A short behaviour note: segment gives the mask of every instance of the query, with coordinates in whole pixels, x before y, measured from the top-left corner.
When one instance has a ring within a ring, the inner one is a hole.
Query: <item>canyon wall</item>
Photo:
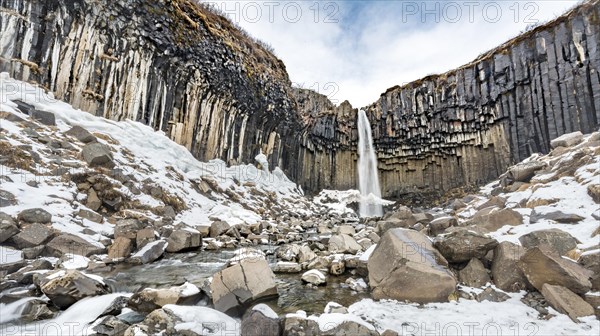
[[[200,160],[219,158],[231,163],[252,162],[260,150],[268,154],[271,166],[279,166],[308,191],[356,188],[357,111],[347,101],[336,107],[324,96],[311,91],[292,88],[284,65],[267,47],[248,36],[222,17],[188,0],[45,0],[0,0],[0,71],[7,71],[15,78],[37,83],[64,100],[85,111],[117,120],[130,119],[142,122],[166,133],[170,138],[186,147]],[[556,20],[524,34],[485,54],[461,68],[388,90],[373,104],[365,108],[370,119],[379,160],[380,176],[384,197],[429,193],[436,194],[458,187],[477,185],[495,178],[509,166],[535,152],[548,152],[550,139],[577,130],[588,132],[598,128],[600,117],[600,4],[595,0],[584,4]]]

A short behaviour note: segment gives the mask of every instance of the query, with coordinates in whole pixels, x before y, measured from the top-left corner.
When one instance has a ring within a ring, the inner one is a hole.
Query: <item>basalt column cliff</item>
[[[356,188],[357,111],[347,101],[336,107],[326,97],[311,91],[292,88],[284,65],[262,44],[249,37],[224,18],[188,0],[132,0],[126,1],[92,0],[0,0],[0,71],[7,71],[15,78],[37,83],[82,110],[117,120],[133,119],[164,131],[174,140],[186,147],[200,160],[220,158],[232,163],[251,162],[260,149],[267,155],[271,165],[280,167],[307,190]],[[562,134],[578,130],[588,132],[597,128],[600,117],[600,4],[591,0],[560,18],[512,40],[458,69],[387,90],[378,101],[366,108],[373,130],[374,143],[377,151],[383,196],[389,197],[412,193],[442,192],[455,187],[478,184],[496,177],[510,165],[535,152],[547,152],[550,140]]]

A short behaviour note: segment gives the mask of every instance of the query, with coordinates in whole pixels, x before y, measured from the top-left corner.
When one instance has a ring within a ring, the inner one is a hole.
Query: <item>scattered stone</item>
[[[137,232],[142,229],[142,224],[139,220],[135,219],[121,219],[123,220],[118,220],[115,226],[114,233],[114,237],[117,238],[122,237],[134,240],[137,238]],[[154,235],[154,231],[152,231],[152,235]]]
[[[0,189],[0,208],[15,205],[18,203],[14,195],[11,193],[7,191],[3,190]]]
[[[91,134],[90,132],[83,128],[79,126],[73,126],[69,131],[65,132],[65,134],[74,138],[78,140],[83,143],[89,143],[97,141],[96,137]]]
[[[491,282],[489,275],[483,264],[479,259],[473,258],[467,265],[466,267],[459,271],[459,281],[464,284],[470,287],[481,287],[485,285],[489,282]]]
[[[354,235],[356,232],[355,228],[353,226],[349,225],[339,225],[341,226],[337,226],[334,230],[335,233],[338,234]]]
[[[326,284],[327,280],[326,276],[320,271],[315,269],[305,272],[302,276],[302,280],[307,283],[317,286]]]
[[[547,230],[543,230],[535,231],[520,237],[519,240],[522,246],[526,248],[530,248],[538,246],[545,245],[556,251],[561,255],[566,255],[570,251],[577,247],[578,241],[572,236],[570,234],[559,229],[549,229]]]
[[[340,304],[339,304],[335,302],[329,302],[326,306],[324,310],[324,313],[329,314],[348,314],[348,309]]]
[[[448,301],[448,296],[455,290],[456,282],[451,272],[446,268],[447,262],[444,258],[432,245],[429,239],[423,234],[416,231],[404,229],[391,229],[384,235],[368,260],[369,284],[373,290],[372,294],[375,299],[391,299],[421,303]]]
[[[551,141],[551,147],[554,149],[560,147],[571,147],[576,145],[582,142],[583,140],[583,134],[579,131],[571,133],[565,134]]]
[[[343,321],[333,328],[321,331],[320,336],[348,336],[352,335],[371,336],[379,336],[379,334],[374,327],[365,325],[367,323],[360,323],[353,321]],[[336,322],[332,322],[335,324]]]
[[[87,207],[94,211],[98,211],[102,204],[102,202],[99,198],[96,192],[93,188],[90,188],[88,192],[86,203],[86,207]]]
[[[523,216],[519,213],[511,209],[502,209],[495,207],[489,207],[479,211],[469,220],[465,224],[466,226],[473,225],[483,228],[491,232],[496,231],[506,225],[515,226],[523,224]]]
[[[600,251],[596,250],[594,251],[586,252],[582,254],[578,261],[582,266],[593,273],[591,278],[592,288],[593,291],[600,291]]]
[[[321,335],[319,324],[315,321],[311,319],[306,319],[305,316],[299,316],[296,314],[291,316],[290,315],[286,316],[284,323],[284,328],[283,335],[290,336],[300,336]]]
[[[215,238],[223,234],[229,230],[231,226],[226,222],[222,221],[216,221],[211,224],[210,231],[210,236],[211,238]]]
[[[129,300],[129,298],[124,296],[120,296],[115,298],[107,308],[101,313],[99,317],[110,315],[115,315],[113,316],[119,315],[121,314],[123,309],[126,308]]]
[[[477,301],[480,302],[484,301],[497,302],[503,302],[511,298],[510,297],[510,296],[504,293],[495,290],[491,287],[488,287],[483,291],[476,296]]]
[[[56,122],[54,114],[50,112],[37,110],[33,109],[29,111],[32,119],[35,120],[44,125],[51,126],[56,126]]]
[[[429,234],[432,236],[436,236],[439,234],[444,233],[445,230],[450,227],[457,226],[457,222],[456,218],[447,216],[449,217],[442,217],[435,219],[429,223]]]
[[[75,254],[83,256],[90,256],[94,254],[102,254],[106,253],[106,249],[102,244],[90,242],[78,236],[70,234],[63,234],[54,238],[46,245],[46,249],[49,254],[56,257],[60,257],[64,254]]]
[[[35,223],[27,226],[19,233],[15,235],[11,238],[12,243],[19,249],[29,248],[38,246],[42,245],[53,237],[53,232],[50,228],[45,225]]]
[[[537,223],[541,220],[552,220],[559,223],[570,224],[575,224],[579,222],[585,218],[576,214],[570,213],[566,213],[548,206],[541,206],[534,208],[530,216],[530,223]]]
[[[329,270],[330,274],[338,276],[344,274],[346,269],[345,261],[341,259],[334,259],[331,263]]]
[[[86,297],[100,295],[109,293],[108,287],[102,282],[76,270],[67,270],[52,273],[46,276],[44,284],[40,288],[43,293],[47,295],[54,305],[63,310],[67,308],[76,302]]]
[[[9,215],[7,220],[3,215],[5,214],[0,213],[0,243],[2,243],[19,233],[19,229],[14,222],[10,216]]]
[[[494,256],[491,269],[492,276],[495,284],[499,289],[509,292],[517,292],[526,288],[527,284],[527,279],[517,264],[526,251],[523,247],[510,242],[501,242],[494,250]]]
[[[129,256],[133,250],[132,240],[124,237],[117,237],[113,242],[113,244],[109,247],[108,252],[108,257],[112,259],[121,259],[129,257]]]
[[[247,261],[245,260],[237,264],[229,267],[215,274],[210,285],[214,307],[221,312],[239,314],[247,306],[258,300],[277,296],[278,294],[274,275],[265,259],[255,259]]]
[[[298,273],[302,271],[302,266],[299,264],[295,262],[279,262],[273,267],[273,272],[278,273]]]
[[[578,294],[583,294],[587,292],[591,289],[591,283],[588,279],[592,276],[591,272],[579,265],[562,257],[557,253],[544,246],[529,249],[521,258],[517,265],[523,272],[530,284],[540,291],[541,291],[544,284],[559,285],[567,288]]]
[[[337,234],[339,235],[334,235],[330,238],[329,243],[329,252],[334,253],[344,253],[355,254],[363,249],[353,238],[348,235],[344,234]]]
[[[388,230],[398,228],[409,228],[417,223],[412,216],[406,219],[400,219],[394,217],[377,222],[376,231],[378,235],[383,236]]]
[[[38,299],[34,299],[34,300],[27,302],[21,313],[21,319],[26,322],[32,322],[54,318],[58,313],[49,308],[46,302]]]
[[[515,182],[529,182],[536,172],[546,167],[546,164],[543,162],[534,160],[528,162],[520,163],[510,168],[507,173],[507,177],[511,180]]]
[[[128,301],[128,306],[139,312],[149,313],[168,304],[185,304],[194,305],[201,297],[201,292],[196,286],[187,282],[183,285],[166,289],[155,289],[147,288],[132,295]]]
[[[567,288],[556,285],[544,284],[541,293],[551,306],[558,311],[569,316],[573,321],[578,322],[578,318],[587,316],[594,315],[594,308],[579,296]]]
[[[118,318],[111,316],[105,316],[99,321],[94,323],[92,330],[96,333],[95,336],[115,336],[124,335],[126,330],[129,328],[129,325]]]
[[[244,316],[241,322],[241,336],[279,336],[282,334],[281,321],[276,313],[271,308],[264,304],[259,304],[250,309]]]
[[[34,223],[47,224],[51,222],[52,216],[50,213],[43,209],[37,208],[29,209],[21,211],[17,217],[20,222],[30,223]]]
[[[446,259],[449,262],[454,263],[467,262],[474,258],[483,258],[491,250],[495,248],[498,244],[496,240],[476,233],[467,229],[461,229],[438,239],[435,241],[434,245]]]
[[[136,238],[136,247],[139,249],[143,248],[146,245],[151,242],[157,241],[156,240],[156,235],[155,230],[151,227],[140,229],[140,230],[136,232],[135,240]],[[118,234],[120,234],[124,231],[120,231],[120,233]],[[124,228],[122,227],[121,226],[120,230]]]
[[[297,260],[300,264],[301,263],[309,262],[317,258],[317,255],[313,252],[309,246],[303,245],[301,245],[299,251],[298,250]]]
[[[202,238],[200,232],[195,230],[187,229],[182,230],[177,230],[172,233],[167,240],[168,244],[166,251],[170,253],[182,252],[192,250],[198,250],[202,245]]]
[[[87,162],[90,167],[105,166],[111,168],[114,164],[112,155],[110,147],[106,145],[97,142],[93,142],[88,144],[83,147],[82,152],[83,159]]]
[[[597,203],[600,203],[600,184],[590,184],[589,186],[588,184],[587,191],[588,195]]]
[[[162,257],[167,247],[168,243],[164,240],[159,240],[154,242],[149,243],[140,250],[133,255],[129,260],[131,263],[138,264],[146,264],[154,261]]]
[[[363,292],[367,290],[369,288],[367,284],[362,278],[358,279],[355,279],[351,277],[347,279],[345,283],[353,290],[359,292]]]
[[[84,209],[80,209],[78,213],[78,216],[96,223],[102,223],[103,221],[103,216],[99,214],[94,211]]]

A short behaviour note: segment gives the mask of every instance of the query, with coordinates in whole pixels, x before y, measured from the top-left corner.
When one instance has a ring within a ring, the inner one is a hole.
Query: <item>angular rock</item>
[[[539,161],[530,161],[528,162],[520,163],[508,169],[507,177],[511,180],[517,182],[529,182],[535,174],[535,172],[540,170],[546,167],[546,163]]]
[[[302,280],[307,283],[317,286],[326,284],[327,280],[327,277],[320,271],[315,269],[305,272],[302,276]]]
[[[128,306],[139,312],[145,313],[149,313],[168,304],[185,304],[194,305],[201,297],[201,292],[195,285],[186,282],[186,283],[180,286],[163,289],[157,289],[147,288],[132,295],[128,301]]]
[[[192,250],[198,250],[202,245],[202,238],[200,232],[193,230],[195,231],[189,230],[177,230],[172,233],[167,240],[168,244],[166,251],[170,253],[182,252]]]
[[[449,217],[443,217],[437,218],[433,220],[429,223],[429,234],[432,236],[436,236],[439,234],[443,233],[447,228],[455,226],[458,224],[456,218],[447,216]]]
[[[444,258],[432,245],[429,239],[420,232],[404,229],[392,229],[385,234],[371,255],[368,261],[369,283],[373,290],[372,294],[375,299],[391,299],[421,303],[448,301],[448,296],[455,290],[456,282],[452,274],[447,268],[447,262]]]
[[[320,334],[319,324],[315,321],[310,319],[306,319],[305,316],[296,316],[298,315],[291,316],[287,315],[285,319],[284,324],[284,328],[283,335],[290,336],[315,336]]]
[[[53,230],[45,225],[35,223],[27,226],[19,233],[13,236],[11,240],[17,248],[22,249],[34,247],[39,246],[43,244],[53,237]]]
[[[77,301],[89,296],[95,296],[109,293],[108,287],[103,283],[76,270],[67,270],[53,273],[45,278],[46,280],[40,288],[43,293],[47,295],[54,305],[63,310],[67,308]]]
[[[523,247],[510,242],[501,242],[494,250],[494,256],[491,269],[493,280],[496,287],[508,292],[517,292],[526,288],[527,284],[527,279],[517,264],[526,251]]]
[[[567,288],[578,294],[583,294],[587,292],[591,289],[591,283],[589,279],[592,275],[592,273],[576,263],[563,258],[557,253],[544,246],[529,249],[521,258],[517,265],[523,272],[530,284],[540,291],[541,291],[544,284],[559,285]]]
[[[337,234],[339,235],[334,235],[330,238],[329,243],[329,251],[333,253],[344,253],[355,254],[363,249],[353,238],[348,235],[344,234]]]
[[[570,224],[575,224],[586,218],[572,213],[568,213],[546,206],[540,206],[535,208],[534,208],[530,216],[530,223],[537,223],[541,220],[552,220],[559,223]]]
[[[140,229],[140,230],[136,232],[136,247],[139,249],[143,248],[145,245],[151,242],[156,241],[156,235],[155,231],[152,227],[148,227],[146,228]],[[123,231],[120,231],[119,234],[120,236]],[[125,228],[121,227],[120,230],[124,229]]]
[[[480,302],[486,301],[495,302],[503,302],[509,299],[511,297],[510,296],[504,293],[495,290],[491,287],[488,287],[483,291],[476,296],[477,301]]]
[[[338,276],[344,274],[346,267],[345,261],[340,259],[336,259],[331,262],[331,265],[329,271],[330,274]]]
[[[587,192],[592,198],[596,203],[600,203],[600,184],[589,184],[587,188]]]
[[[334,232],[337,234],[341,234],[354,235],[356,232],[355,228],[353,226],[349,225],[342,225],[335,227]]]
[[[301,245],[299,251],[298,250],[297,260],[300,264],[301,263],[309,262],[317,258],[317,255],[313,252],[309,246],[303,245]]]
[[[3,220],[0,216],[0,244],[4,242],[9,239],[15,235],[19,233],[19,229],[11,218],[10,222],[9,220]]]
[[[582,254],[578,261],[582,266],[593,273],[591,278],[592,288],[593,291],[600,291],[600,251],[589,251],[591,252],[586,252]]]
[[[47,303],[41,300],[34,299],[36,300],[29,301],[25,306],[21,314],[21,320],[28,322],[32,322],[54,318],[57,314],[57,312],[53,311],[49,308]]]
[[[94,254],[102,254],[106,253],[106,248],[99,243],[95,244],[75,235],[69,234],[62,234],[52,239],[46,246],[46,250],[51,256],[59,257],[65,254],[74,254],[84,256],[90,256]]]
[[[295,262],[279,262],[274,266],[273,271],[275,273],[298,273],[302,271],[302,266],[299,264]]]
[[[300,252],[300,246],[299,246],[295,244],[287,244],[277,248],[275,252],[277,258],[282,259],[282,260],[292,262],[290,261],[295,261],[298,259],[298,255]]]
[[[229,230],[231,226],[226,222],[222,221],[216,221],[211,224],[210,231],[210,236],[211,238],[215,238],[223,234]]]
[[[51,222],[52,216],[50,213],[43,209],[37,208],[32,208],[34,209],[29,209],[21,211],[17,217],[20,222],[30,223],[34,223],[47,224]]]
[[[96,322],[91,329],[96,333],[95,336],[121,336],[125,334],[125,332],[129,327],[129,325],[118,318],[111,316],[104,316],[100,321]]]
[[[212,298],[215,309],[227,313],[239,314],[249,305],[258,300],[277,296],[278,294],[274,275],[265,259],[256,259],[254,260],[245,260],[235,265],[229,267],[215,274],[210,286],[212,294]]]
[[[85,219],[92,221],[92,222],[101,223],[103,222],[103,216],[99,214],[94,211],[92,211],[84,209],[80,209],[78,213],[78,216]]]
[[[65,134],[74,138],[78,140],[83,143],[89,143],[97,141],[96,137],[92,135],[89,131],[80,126],[73,126],[69,131],[65,132]]]
[[[459,281],[464,284],[471,287],[481,287],[485,285],[489,282],[492,282],[487,271],[482,262],[478,259],[474,258],[468,263],[466,267],[459,271]]]
[[[269,307],[263,304],[259,304],[248,311],[244,316],[241,323],[241,336],[280,336],[282,332],[281,320],[275,312]]]
[[[99,198],[96,192],[93,188],[90,188],[87,195],[86,206],[87,207],[94,211],[98,211],[102,204],[102,202]]]
[[[134,240],[137,238],[137,232],[143,228],[142,224],[139,220],[135,219],[125,219],[117,221],[115,226],[114,233],[114,238],[122,237]]]
[[[519,238],[521,245],[527,249],[538,246],[545,245],[556,251],[561,255],[566,255],[570,251],[577,247],[578,241],[572,236],[570,234],[559,229],[550,229],[544,230],[534,231]]]
[[[579,296],[567,288],[556,285],[544,284],[541,293],[551,306],[558,311],[569,316],[573,321],[578,322],[578,318],[587,316],[594,315],[594,308]]]
[[[113,242],[113,243],[108,249],[108,257],[112,259],[120,259],[129,257],[129,256],[133,250],[133,245],[132,240],[124,237],[117,237]]]
[[[88,144],[83,147],[82,152],[83,159],[87,162],[90,167],[103,166],[109,167],[114,166],[112,153],[110,147],[106,145],[97,142],[93,142]]]
[[[15,205],[18,203],[14,195],[11,193],[7,191],[3,190],[0,189],[0,208]]]
[[[511,209],[504,209],[494,207],[486,208],[479,211],[469,220],[464,225],[474,225],[485,229],[491,232],[496,231],[506,225],[515,226],[523,224],[523,218],[521,214]]]
[[[482,258],[491,250],[495,248],[498,244],[496,240],[476,233],[466,229],[461,229],[463,230],[456,231],[443,237],[436,239],[434,245],[446,259],[449,262],[454,263],[467,262],[474,258]]]
[[[29,111],[30,113],[31,118],[41,123],[42,124],[49,126],[56,126],[56,122],[54,114],[50,112],[33,109]]]
[[[129,261],[132,263],[137,264],[146,264],[154,261],[162,257],[167,247],[168,243],[164,240],[159,240],[147,244],[140,250],[130,257]]]
[[[582,142],[583,140],[583,135],[580,131],[576,131],[578,132],[568,133],[563,135],[555,139],[550,142],[552,148],[565,147],[571,147],[576,145]]]
[[[352,336],[356,335],[367,336],[378,336],[380,335],[373,326],[367,327],[365,323],[360,323],[353,321],[343,321],[334,327],[321,332],[319,336]],[[332,324],[339,323],[337,322],[332,322]]]
[[[383,220],[377,222],[376,231],[379,236],[383,236],[388,230],[398,228],[408,228],[416,224],[416,221],[411,217],[404,219],[400,219],[393,217]]]

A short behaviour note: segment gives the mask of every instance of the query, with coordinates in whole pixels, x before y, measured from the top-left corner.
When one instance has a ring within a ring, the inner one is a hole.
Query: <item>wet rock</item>
[[[530,223],[537,223],[542,220],[551,220],[559,223],[570,224],[574,224],[579,222],[585,218],[576,214],[571,213],[567,213],[548,206],[541,206],[534,208],[530,216]]]
[[[168,244],[166,251],[170,253],[181,252],[192,250],[198,250],[202,245],[202,239],[201,235],[199,231],[188,229],[183,230],[177,230],[172,233],[167,240]]]
[[[69,131],[65,132],[65,134],[74,138],[78,140],[83,143],[89,143],[94,142],[98,139],[94,136],[88,131],[80,126],[73,126]]]
[[[129,298],[125,296],[120,296],[116,298],[115,298],[107,308],[101,313],[99,317],[110,315],[116,316],[121,314],[123,309],[126,308],[129,300]]]
[[[563,258],[557,253],[544,246],[529,249],[521,258],[517,265],[523,272],[530,284],[540,291],[541,291],[544,284],[559,285],[567,288],[578,294],[583,294],[587,292],[591,289],[591,283],[588,279],[592,276],[591,272],[576,263]]]
[[[282,332],[281,320],[275,312],[269,307],[263,304],[259,304],[248,311],[244,316],[241,322],[241,336],[280,336]]]
[[[133,250],[133,245],[132,240],[124,237],[117,237],[113,242],[113,244],[109,247],[108,252],[108,257],[112,259],[121,259],[129,257],[129,256]]]
[[[487,271],[482,262],[478,259],[474,258],[458,273],[459,277],[459,281],[464,284],[471,287],[481,287],[485,285],[489,282],[492,282]]]
[[[523,247],[510,242],[501,242],[494,250],[494,256],[491,269],[492,276],[496,287],[508,292],[517,292],[526,288],[527,284],[527,279],[517,264],[525,252],[526,251]]]
[[[478,234],[467,229],[456,231],[446,236],[436,239],[434,245],[446,259],[449,262],[454,263],[467,262],[474,258],[483,258],[488,252],[496,247],[499,243],[494,239]]]
[[[108,287],[103,283],[96,279],[75,270],[68,270],[64,271],[59,271],[46,276],[46,281],[40,288],[43,293],[47,295],[54,305],[63,310],[67,308],[77,301],[89,296],[95,296],[109,293]]]
[[[420,232],[403,229],[392,229],[385,234],[373,252],[368,261],[369,284],[373,290],[372,294],[375,299],[393,299],[401,301],[406,300],[421,303],[447,301],[450,294],[455,290],[456,281],[450,271],[446,268],[447,263],[443,256],[432,246],[428,238]]]
[[[18,249],[22,249],[29,248],[42,245],[47,241],[52,238],[54,232],[50,228],[45,225],[35,223],[27,226],[19,233],[13,236],[11,240]]]
[[[222,221],[216,221],[211,224],[210,231],[210,236],[211,238],[215,238],[223,234],[229,230],[231,226],[226,222]]]
[[[573,321],[578,322],[578,318],[587,316],[594,315],[594,308],[579,296],[567,288],[561,286],[546,284],[544,284],[541,292],[550,305],[558,311],[569,316]]]
[[[524,248],[530,248],[538,246],[545,245],[556,251],[561,255],[566,255],[570,251],[577,247],[578,241],[572,236],[570,234],[559,229],[550,229],[546,230],[535,231],[520,237],[519,240]]]
[[[104,316],[101,320],[96,322],[94,326],[91,328],[96,334],[93,336],[121,336],[125,334],[125,332],[129,327],[129,325],[121,320],[113,316]]]
[[[476,296],[477,301],[480,302],[484,301],[497,302],[503,302],[509,299],[511,297],[510,296],[504,293],[497,291],[490,287],[488,287],[483,291]]]
[[[380,336],[373,326],[367,327],[365,323],[360,323],[353,321],[344,321],[336,326],[320,332],[320,336],[349,336],[353,335],[370,336]],[[339,322],[333,322],[330,324],[335,324]]]
[[[555,148],[562,147],[571,147],[576,145],[582,142],[583,140],[583,135],[580,131],[576,131],[578,132],[568,133],[563,135],[551,141],[550,144],[553,149]]]
[[[37,299],[30,301],[26,304],[21,313],[21,317],[22,321],[27,322],[33,322],[37,321],[50,319],[54,318],[57,314],[57,312],[50,309],[45,301]]]
[[[43,209],[37,208],[29,209],[21,211],[17,217],[20,222],[29,223],[34,223],[47,224],[51,222],[52,216],[50,213]]]
[[[279,262],[273,267],[273,272],[278,273],[298,273],[302,271],[302,266],[299,264],[295,262]]]
[[[302,280],[307,283],[317,286],[326,284],[327,282],[327,277],[320,271],[315,269],[305,272],[302,276]]]
[[[87,162],[90,167],[103,166],[110,167],[114,166],[113,158],[110,147],[106,145],[97,142],[93,142],[88,144],[83,147],[82,152],[83,159]]]
[[[218,310],[227,313],[234,313],[239,314],[245,306],[249,305],[258,300],[276,296],[278,295],[274,274],[270,269],[268,263],[263,259],[255,259],[257,260],[242,261],[238,264],[231,266],[215,274],[210,285],[214,307]]]
[[[153,242],[149,243],[140,250],[130,257],[129,261],[132,263],[137,264],[146,264],[154,261],[162,257],[167,247],[168,243],[164,240],[160,240]]]
[[[155,289],[147,288],[131,296],[128,302],[128,306],[139,312],[149,313],[166,305],[171,304],[185,304],[194,305],[201,297],[201,292],[196,286],[190,283],[185,283],[183,285],[166,289]]]
[[[344,253],[355,254],[363,249],[353,238],[348,235],[344,234],[340,234],[338,235],[334,235],[330,238],[329,243],[329,251],[333,253]]]
[[[62,256],[64,254],[75,254],[83,256],[90,256],[94,254],[102,254],[106,253],[106,248],[102,244],[90,242],[78,236],[70,234],[62,234],[52,239],[46,246],[46,251],[51,255],[58,257]]]

